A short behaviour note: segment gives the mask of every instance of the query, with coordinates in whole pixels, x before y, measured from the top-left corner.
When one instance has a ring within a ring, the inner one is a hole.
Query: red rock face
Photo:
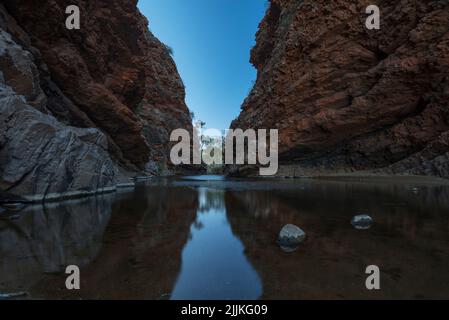
[[[241,115],[232,123],[232,128],[278,128],[280,136],[281,175],[317,175],[372,170],[382,173],[421,174],[449,177],[449,39],[449,4],[444,1],[375,1],[381,11],[381,30],[367,30],[365,9],[373,1],[273,0],[257,35],[257,45],[252,49],[251,60],[258,71],[257,83],[243,105]]]
[[[114,156],[131,168],[154,172],[154,163],[163,162],[165,166],[170,131],[177,128],[191,128],[191,121],[188,110],[184,102],[184,88],[174,63],[166,47],[149,32],[147,19],[141,15],[136,6],[138,1],[120,0],[104,0],[90,1],[84,0],[56,1],[7,0],[3,2],[8,12],[18,23],[6,23],[6,31],[12,34],[18,42],[32,52],[38,62],[41,75],[41,85],[48,98],[47,109],[63,123],[79,127],[97,127],[108,135],[110,142],[110,148]],[[65,26],[65,8],[73,4],[79,6],[81,13],[81,30],[67,30]]]

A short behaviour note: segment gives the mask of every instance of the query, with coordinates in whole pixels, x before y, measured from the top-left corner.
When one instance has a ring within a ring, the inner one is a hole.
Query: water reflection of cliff
[[[84,266],[94,259],[101,247],[101,239],[110,217],[112,209],[112,195],[102,195],[97,197],[76,201],[68,201],[64,203],[50,204],[44,207],[40,206],[29,207],[22,213],[20,219],[12,220],[5,216],[0,221],[0,291],[16,291],[26,289],[33,285],[45,274],[63,272],[66,266],[73,264],[80,266]]]
[[[40,270],[36,270],[36,281],[32,284],[19,272],[15,272],[29,292],[32,298],[82,299],[157,299],[166,298],[165,294],[170,293],[180,269],[182,249],[188,239],[190,226],[194,221],[198,204],[197,195],[194,190],[158,187],[138,187],[134,192],[114,195],[108,205],[102,208],[89,206],[75,208],[69,204],[70,210],[76,211],[77,215],[70,215],[71,219],[79,223],[67,224],[67,220],[61,213],[62,204],[55,212],[46,213],[42,211],[43,219],[57,219],[56,226],[47,226],[50,234],[58,230],[58,225],[64,226],[64,233],[58,238],[52,238],[47,241],[36,239],[37,247],[47,243],[48,265],[57,267],[49,269],[56,274],[39,275]],[[81,266],[81,290],[75,292],[65,290],[65,276],[63,272],[68,262]],[[34,245],[31,237],[23,236],[21,247],[28,248],[22,252],[12,248],[21,264],[28,267],[30,263],[22,261],[28,256],[34,256],[40,260],[42,255],[34,249],[28,249]],[[23,232],[27,234],[46,234],[41,230],[34,230],[36,224],[31,223],[29,229]],[[9,262],[3,262],[10,272],[16,267]],[[65,242],[71,251],[58,250]],[[86,203],[97,203],[99,198],[90,198]],[[56,252],[61,252],[65,259],[59,259]],[[85,226],[86,231],[78,226]],[[10,239],[11,245],[15,239]],[[11,285],[6,288],[11,291]]]
[[[300,190],[227,192],[226,199],[228,218],[236,235],[242,240],[246,248],[246,255],[262,277],[264,298],[287,299],[343,298],[449,298],[449,275],[447,271],[449,264],[449,190],[445,187],[421,187],[417,189],[404,185],[366,185],[362,184],[325,182],[303,184]],[[285,223],[293,223],[302,227],[308,234],[308,239],[297,252],[287,255],[276,246],[275,237]],[[382,272],[381,291],[368,291],[365,287],[365,267],[373,264],[378,265]],[[351,217],[358,213],[369,213],[375,218],[375,227],[367,231],[354,230],[349,223]]]
[[[449,298],[449,188],[435,185],[384,184],[300,180],[289,183],[267,182],[231,182],[210,186],[178,186],[156,181],[137,187],[133,192],[105,195],[82,200],[29,208],[16,221],[0,215],[0,292],[28,291],[31,298],[83,299],[176,299],[215,298],[228,299],[283,298],[287,299],[342,298]],[[296,224],[307,232],[308,240],[294,253],[286,254],[276,245],[276,237],[281,227],[288,223]],[[81,290],[74,292],[65,289],[65,267],[70,264],[81,266]],[[368,291],[365,287],[365,268],[373,263],[382,270],[381,291]],[[375,223],[371,230],[355,230],[350,223],[351,217],[362,212],[373,216]]]

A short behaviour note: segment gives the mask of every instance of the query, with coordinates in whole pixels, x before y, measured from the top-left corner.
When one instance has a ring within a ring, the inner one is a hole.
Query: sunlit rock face
[[[378,173],[434,175],[449,178],[449,140],[449,80],[449,4],[444,1],[377,1],[381,14],[381,30],[368,30],[365,25],[366,18],[365,9],[373,2],[345,0],[333,1],[318,0],[271,0],[270,6],[257,34],[257,43],[251,54],[251,61],[258,71],[257,82],[243,105],[241,114],[231,126],[235,128],[276,128],[280,130],[280,151],[282,164],[279,175],[290,176],[334,174],[376,169]]]
[[[132,174],[158,174],[168,166],[169,140],[171,130],[179,128],[191,129],[191,118],[184,101],[185,95],[184,86],[168,49],[148,30],[148,20],[137,10],[137,1],[89,1],[85,0],[69,1],[51,1],[39,2],[30,0],[8,1],[0,3],[0,69],[3,83],[18,95],[23,96],[23,102],[44,114],[50,115],[62,126],[90,129],[92,134],[81,139],[93,149],[98,145],[105,150],[106,156],[99,154],[93,161],[113,159],[117,166],[123,167]],[[81,13],[81,30],[66,30],[67,5],[78,5]],[[90,174],[100,176],[103,171],[88,167]],[[83,150],[79,149],[80,166],[84,166]],[[50,177],[30,175],[34,179],[46,179]],[[63,150],[56,150],[56,158],[60,157]],[[33,191],[20,189],[22,194]],[[97,187],[107,186],[100,183]]]

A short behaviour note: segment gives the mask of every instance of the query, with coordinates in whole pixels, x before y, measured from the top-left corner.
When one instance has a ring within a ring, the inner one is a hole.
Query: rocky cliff
[[[24,195],[40,193],[57,193],[111,187],[128,175],[160,173],[168,167],[169,136],[172,129],[183,128],[191,129],[191,119],[184,101],[185,95],[184,87],[168,48],[151,34],[148,28],[148,22],[137,9],[137,1],[113,0],[89,1],[85,0],[61,1],[5,0],[0,4],[0,84],[1,88],[0,115],[0,189]],[[81,30],[67,30],[65,7],[74,4],[81,9]]]
[[[258,71],[258,77],[253,89],[243,105],[241,114],[232,124],[232,128],[279,128],[281,167],[278,175],[291,176],[347,174],[361,171],[379,174],[404,174],[431,175],[449,178],[449,3],[445,1],[365,1],[341,0],[337,1],[317,0],[270,0],[270,6],[257,34],[257,43],[251,54],[251,61]],[[365,25],[367,5],[376,4],[381,10],[381,30],[368,30]]]

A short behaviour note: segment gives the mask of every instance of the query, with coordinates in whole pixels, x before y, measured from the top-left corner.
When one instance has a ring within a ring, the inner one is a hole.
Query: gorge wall
[[[171,57],[169,48],[152,35],[148,28],[148,20],[137,10],[137,0],[90,1],[86,0],[56,1],[3,0],[0,6],[0,189],[21,195],[48,194],[113,187],[116,183],[127,181],[127,177],[140,174],[159,174],[170,169],[168,161],[170,132],[178,128],[191,129],[191,117],[184,101],[185,93],[184,86]],[[66,9],[70,5],[77,5],[81,12],[81,30],[68,30],[65,25]]]
[[[270,6],[257,34],[257,43],[251,53],[251,61],[259,73],[254,88],[243,104],[241,114],[232,124],[232,128],[279,128],[280,176],[312,176],[356,173],[432,175],[449,179],[449,1],[387,1],[341,0],[337,1],[317,0],[270,0]],[[376,4],[381,10],[381,30],[368,30],[365,26],[367,5]]]

